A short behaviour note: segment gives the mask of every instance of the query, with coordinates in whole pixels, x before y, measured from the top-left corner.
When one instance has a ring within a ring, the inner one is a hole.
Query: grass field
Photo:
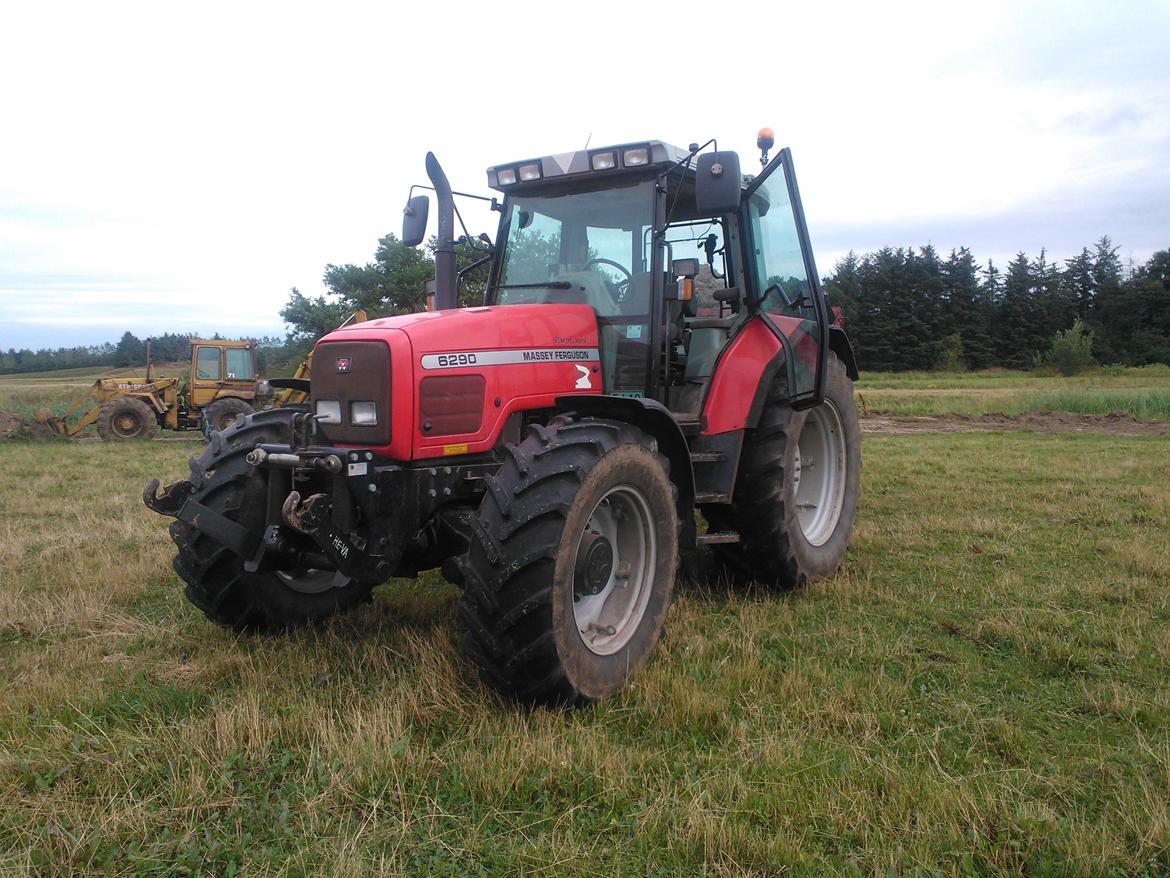
[[[991,370],[969,373],[912,372],[890,373],[863,373],[856,389],[867,411],[909,415],[941,415],[950,413],[973,416],[989,413],[1014,414],[1053,411],[1098,415],[1121,411],[1143,421],[1170,421],[1170,366],[1155,365],[1146,367],[1097,369],[1074,377],[1003,370]]]
[[[457,653],[452,588],[435,580],[384,585],[372,605],[321,630],[278,638],[237,638],[213,626],[185,601],[172,571],[165,520],[146,511],[139,496],[147,476],[178,477],[193,447],[185,443],[105,444],[0,443],[0,668],[0,874],[373,875],[1162,875],[1170,871],[1170,541],[1170,440],[1011,433],[865,437],[862,507],[847,565],[837,578],[785,594],[735,589],[715,580],[683,586],[651,665],[615,700],[578,713],[522,712],[497,702]]]
[[[1005,370],[992,370],[970,373],[911,372],[895,373],[864,372],[857,389],[866,411],[907,415],[980,414],[1060,411],[1101,416],[1119,410],[1143,421],[1170,421],[1170,366],[1098,369],[1073,378]],[[0,409],[32,421],[37,408],[44,407],[59,415],[104,372],[100,369],[85,369],[0,376]],[[187,363],[161,365],[156,371],[160,375],[180,377],[188,372]],[[125,374],[143,374],[142,370],[117,370]]]
[[[59,416],[100,377],[111,375],[145,377],[145,369],[84,368],[45,372],[8,375],[0,375],[0,411],[6,411],[31,422],[38,408],[46,408]],[[153,372],[156,377],[182,377],[189,373],[189,363],[155,365]]]

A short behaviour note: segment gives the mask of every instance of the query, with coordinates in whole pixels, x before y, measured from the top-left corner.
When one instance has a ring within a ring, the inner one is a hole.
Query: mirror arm
[[[491,260],[494,254],[494,250],[486,255],[459,270],[457,277],[457,284],[462,282],[464,275],[479,267],[485,263]]]

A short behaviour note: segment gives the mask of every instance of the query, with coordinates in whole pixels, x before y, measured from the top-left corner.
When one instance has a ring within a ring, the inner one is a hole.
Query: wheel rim
[[[827,400],[808,412],[798,442],[794,464],[793,495],[798,522],[806,540],[812,545],[820,546],[826,543],[836,530],[844,505],[846,465],[846,449],[844,432],[840,414],[832,402]]]
[[[141,420],[134,412],[128,411],[124,411],[116,414],[112,421],[113,432],[120,437],[125,438],[131,438],[139,435],[142,431],[142,424]]]
[[[294,571],[275,571],[278,578],[291,590],[304,594],[317,594],[330,590],[333,586],[335,571],[312,568],[307,568]]]
[[[574,619],[582,641],[589,650],[599,655],[611,655],[627,645],[638,629],[649,603],[656,564],[657,538],[650,505],[638,489],[629,485],[621,485],[608,491],[594,508],[584,529],[578,537],[573,556],[574,590]],[[608,575],[604,575],[605,548],[607,543],[611,553]]]

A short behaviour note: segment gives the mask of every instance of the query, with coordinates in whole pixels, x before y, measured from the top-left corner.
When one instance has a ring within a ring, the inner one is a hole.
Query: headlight
[[[341,424],[341,409],[340,402],[335,400],[318,400],[316,403],[316,412],[317,419],[320,423],[331,424]]]
[[[377,426],[377,411],[376,404],[371,401],[355,401],[350,404],[351,425],[360,426]]]
[[[539,164],[535,163],[520,166],[518,170],[520,180],[525,182],[540,179],[541,175],[541,169]]]
[[[498,184],[502,186],[512,185],[517,181],[516,170],[512,168],[507,169],[502,169],[497,172],[497,176]]]
[[[648,164],[648,149],[645,147],[631,149],[625,150],[623,154],[623,164],[627,167],[631,167],[640,166]]]

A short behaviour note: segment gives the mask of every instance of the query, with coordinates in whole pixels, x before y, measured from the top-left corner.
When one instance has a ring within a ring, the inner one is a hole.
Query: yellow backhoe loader
[[[153,376],[148,343],[146,378],[115,376],[101,377],[59,417],[45,410],[36,412],[36,418],[59,435],[72,437],[96,422],[99,436],[105,440],[150,438],[160,426],[172,430],[220,430],[232,423],[238,415],[250,413],[271,403],[272,393],[266,382],[257,380],[253,342],[244,340],[192,339],[189,376],[182,378]],[[70,419],[92,399],[92,406],[70,424]]]
[[[105,440],[151,438],[159,427],[177,431],[198,430],[207,435],[231,425],[240,414],[248,414],[263,408],[307,404],[313,351],[299,364],[290,379],[257,380],[253,341],[192,339],[189,375],[185,378],[153,377],[149,340],[145,378],[110,376],[100,378],[59,417],[43,409],[36,413],[37,420],[58,435],[72,437],[96,423],[99,435]],[[366,311],[359,309],[342,322],[341,327],[366,321]],[[93,405],[75,422],[68,422],[91,399]]]

